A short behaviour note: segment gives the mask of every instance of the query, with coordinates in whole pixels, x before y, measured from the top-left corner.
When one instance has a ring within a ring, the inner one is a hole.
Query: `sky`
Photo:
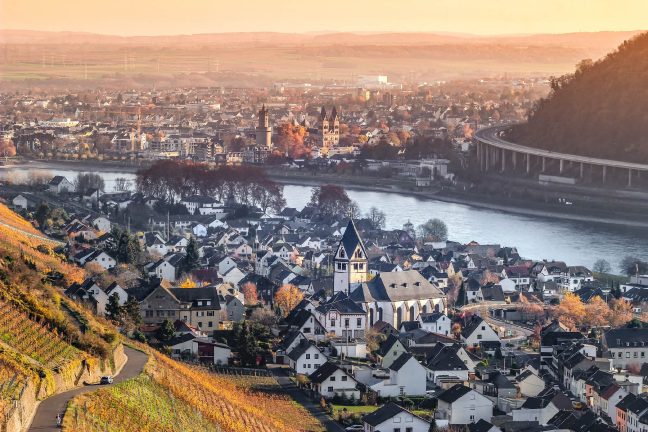
[[[352,31],[359,32],[447,32],[491,35],[498,34],[559,33],[587,31],[622,30],[639,30],[648,28],[648,0],[351,0],[241,0],[237,1],[227,0],[0,0],[0,29],[13,29],[57,31],[76,31],[127,36],[266,31],[295,33]]]

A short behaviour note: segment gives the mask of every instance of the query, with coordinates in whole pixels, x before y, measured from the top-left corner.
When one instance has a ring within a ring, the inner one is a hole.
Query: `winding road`
[[[31,424],[28,431],[61,431],[56,425],[56,418],[58,413],[63,413],[71,399],[78,395],[94,391],[102,387],[97,385],[91,385],[83,387],[77,388],[58,394],[46,399],[39,404]],[[146,354],[128,347],[124,347],[124,351],[128,358],[125,364],[119,374],[115,376],[113,385],[135,377],[140,374],[143,370],[148,358]]]

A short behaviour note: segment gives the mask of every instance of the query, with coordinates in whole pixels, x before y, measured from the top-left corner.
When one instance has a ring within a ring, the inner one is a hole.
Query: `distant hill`
[[[548,97],[540,101],[534,111],[530,113],[528,123],[516,127],[507,135],[510,140],[526,145],[562,152],[619,160],[648,163],[648,33],[644,33],[620,44],[619,48],[597,62],[581,61],[574,73],[562,76],[552,82],[552,91]]]
[[[611,32],[490,36],[438,33],[333,33],[308,34],[265,32],[126,37],[75,32],[48,32],[17,30],[0,30],[0,79],[4,88],[41,86],[74,87],[95,87],[99,85],[121,88],[188,85],[213,86],[261,86],[284,80],[315,83],[336,81],[347,82],[362,74],[387,74],[392,82],[399,82],[406,78],[420,82],[439,80],[496,77],[505,75],[518,77],[559,75],[570,71],[577,62],[585,58],[597,59],[639,32]]]

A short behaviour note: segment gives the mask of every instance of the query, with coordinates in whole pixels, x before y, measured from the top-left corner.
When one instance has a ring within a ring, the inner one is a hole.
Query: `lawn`
[[[348,405],[350,406],[343,405],[339,405],[333,404],[334,413],[334,417],[337,416],[338,412],[343,411],[346,407],[347,413],[355,413],[363,415],[370,413],[378,409],[378,406],[360,405]]]

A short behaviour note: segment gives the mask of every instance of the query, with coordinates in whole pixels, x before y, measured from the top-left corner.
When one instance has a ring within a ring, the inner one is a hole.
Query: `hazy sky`
[[[296,32],[327,31],[417,31],[489,34],[522,33],[554,33],[611,30],[636,30],[648,28],[648,0],[365,0],[226,0],[0,0],[0,28],[39,30],[76,31],[124,35],[150,35],[261,31]]]

